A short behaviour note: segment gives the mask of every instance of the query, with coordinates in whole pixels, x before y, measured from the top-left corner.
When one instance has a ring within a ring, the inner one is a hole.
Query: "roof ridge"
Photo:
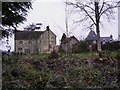
[[[32,38],[38,38],[45,32],[43,31],[17,31],[19,32],[15,32],[15,39],[18,40],[28,40]]]

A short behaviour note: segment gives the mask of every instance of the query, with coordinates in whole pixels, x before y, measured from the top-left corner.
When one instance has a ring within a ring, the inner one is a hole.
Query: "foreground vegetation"
[[[117,81],[118,81],[117,77],[118,71],[117,64],[118,62],[116,56],[117,55],[116,52],[114,52],[109,55],[108,56],[112,58],[108,58],[106,54],[102,54],[102,59],[101,59],[97,56],[96,52],[92,52],[92,53],[69,54],[65,54],[61,53],[57,54],[55,53],[49,54],[29,55],[15,55],[8,57],[5,54],[2,59],[3,61],[3,88],[4,90],[15,89],[30,89],[32,90],[42,88],[42,89],[49,88],[70,88],[74,89],[81,88],[118,88],[118,86]]]

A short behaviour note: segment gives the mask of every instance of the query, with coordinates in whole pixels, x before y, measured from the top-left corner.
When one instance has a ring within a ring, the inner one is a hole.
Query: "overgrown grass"
[[[111,56],[114,58],[117,57],[117,56],[119,52],[117,51],[113,51]]]
[[[78,57],[83,59],[96,57],[97,53],[98,52],[83,52],[81,53],[76,53],[75,55],[79,56]]]
[[[58,57],[63,57],[67,55],[69,56],[72,55],[76,55],[78,57],[83,59],[88,58],[96,58],[98,56],[97,52],[83,52],[79,53],[70,53],[72,54],[68,53],[56,53],[60,56]],[[48,59],[48,58],[50,55],[50,53],[43,53],[41,54],[32,54],[26,55],[22,55],[15,57],[17,56],[13,56],[12,58],[16,58],[20,57],[20,59],[22,59],[26,57],[30,57],[34,59]],[[112,54],[111,55],[113,58],[117,56],[118,52],[119,51],[114,51],[110,53]],[[103,51],[105,53],[109,51]]]
[[[40,59],[47,59],[49,57],[50,53],[43,53],[41,54],[36,54],[30,55],[33,57],[31,58]]]
[[[83,59],[86,58],[94,58],[98,57],[98,53],[96,52],[83,52],[79,53],[73,54],[76,55],[81,58]],[[110,51],[101,51],[107,55],[108,53],[109,52],[110,52],[110,55],[108,55],[114,58],[117,57],[118,51],[111,51],[113,52]]]
[[[100,87],[106,87],[108,86],[113,87],[117,87],[116,80],[116,75],[117,71],[116,64],[111,62],[107,65],[105,65],[99,62],[97,63],[92,63],[90,67],[89,62],[88,64],[87,59],[97,57],[96,52],[81,52],[83,53],[67,54],[66,56],[66,53],[58,53],[59,57],[54,59],[49,59],[50,54],[45,54],[29,55],[25,55],[13,56],[9,58],[5,56],[3,58],[3,73],[4,71],[3,78],[3,88],[6,90],[14,88],[22,88],[34,90],[34,89],[47,88],[72,88],[76,90],[77,88]],[[116,57],[117,53],[117,51],[115,51],[111,53],[112,58],[113,57]],[[12,72],[14,68],[15,69],[18,70],[14,73]],[[18,76],[14,76],[13,74],[15,74],[18,73]],[[21,65],[21,69],[20,67]]]

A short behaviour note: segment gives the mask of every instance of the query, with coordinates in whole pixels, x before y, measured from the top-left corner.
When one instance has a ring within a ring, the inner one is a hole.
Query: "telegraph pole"
[[[65,8],[65,23],[66,27],[65,25],[66,29],[66,34],[68,38],[68,8],[67,4],[66,4],[68,0],[66,0],[66,1],[65,5],[66,3]]]
[[[65,5],[65,23],[66,31],[66,35],[67,37],[65,38],[68,38],[68,5],[67,4],[68,0],[64,1],[66,2]],[[67,48],[66,46],[67,52],[68,54],[69,51],[69,42],[68,44],[69,40],[67,43]]]

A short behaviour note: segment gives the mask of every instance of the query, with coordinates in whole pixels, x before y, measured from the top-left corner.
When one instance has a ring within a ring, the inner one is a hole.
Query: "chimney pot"
[[[46,29],[49,30],[49,26],[47,26]]]
[[[112,34],[111,36],[110,34],[110,38],[113,38]]]

